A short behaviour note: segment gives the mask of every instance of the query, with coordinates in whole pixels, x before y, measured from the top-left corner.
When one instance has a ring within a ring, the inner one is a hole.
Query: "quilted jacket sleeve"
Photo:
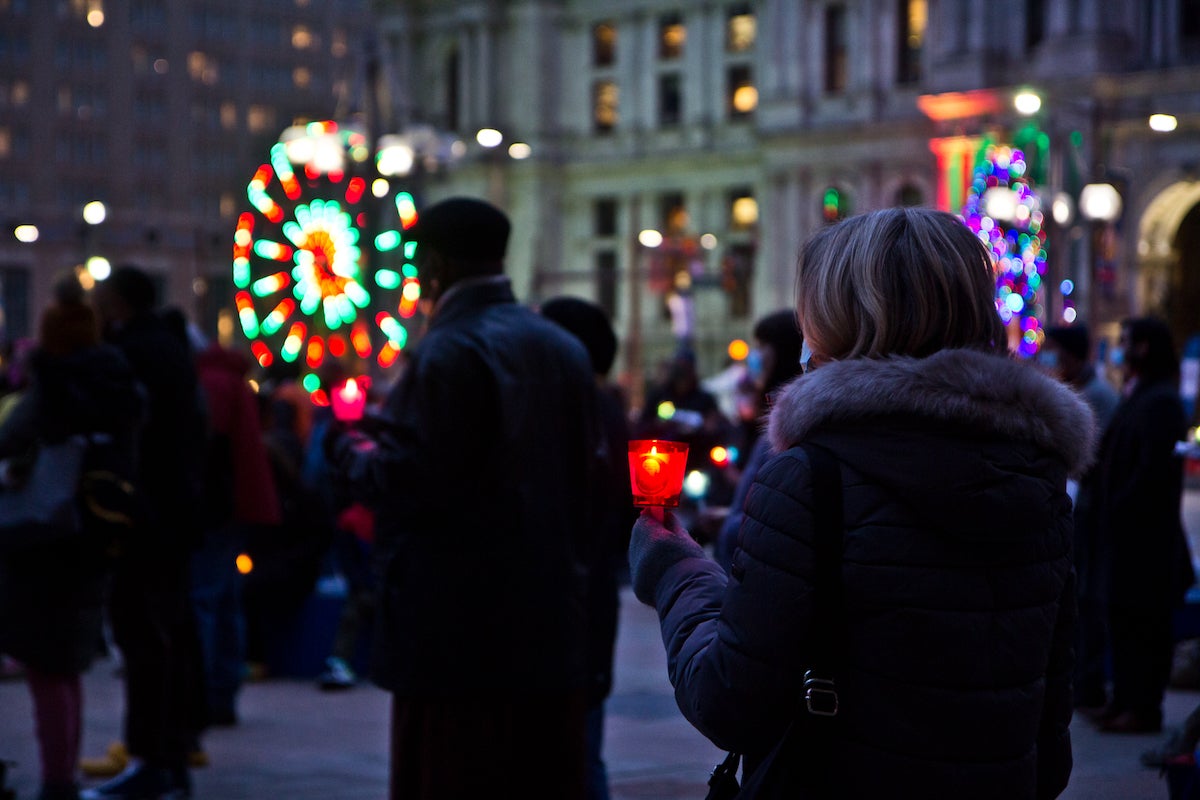
[[[728,584],[721,568],[714,562],[691,559],[681,560],[665,572],[654,595],[667,651],[669,673],[681,711],[698,730],[721,748],[762,755],[773,747],[794,715],[802,681],[806,634],[811,616],[813,564],[812,548],[811,475],[806,456],[796,448],[773,458],[763,466],[746,499],[744,518]]]

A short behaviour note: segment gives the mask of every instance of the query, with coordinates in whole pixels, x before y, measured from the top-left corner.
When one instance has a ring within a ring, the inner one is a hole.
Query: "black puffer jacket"
[[[837,673],[841,701],[833,768],[841,798],[1051,798],[1065,787],[1071,768],[1071,641],[1075,615],[1071,546],[1071,506],[1063,488],[1069,470],[1079,470],[1092,450],[1092,413],[1073,392],[1020,363],[973,351],[944,351],[922,360],[898,358],[831,363],[787,386],[771,416],[769,435],[778,454],[765,464],[748,496],[728,586],[720,567],[695,557],[683,558],[667,569],[654,592],[679,706],[698,729],[720,746],[747,753],[752,765],[774,746],[797,708],[811,621],[813,510],[811,467],[796,442],[810,441],[834,452],[842,467],[845,533],[842,571],[847,607],[845,654]]]

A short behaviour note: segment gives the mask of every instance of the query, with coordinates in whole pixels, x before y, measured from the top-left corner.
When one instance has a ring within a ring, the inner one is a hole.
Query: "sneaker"
[[[331,657],[326,660],[326,669],[318,679],[319,687],[323,690],[330,691],[353,688],[357,680],[355,673],[344,660],[336,657]]]
[[[129,754],[123,741],[114,741],[109,746],[106,753],[102,756],[89,758],[81,758],[80,763],[80,770],[84,776],[99,778],[113,777],[121,773],[129,766]]]
[[[142,764],[129,767],[119,775],[98,786],[80,792],[80,800],[159,800],[190,797],[190,785],[185,794],[172,794],[177,782],[171,770]]]

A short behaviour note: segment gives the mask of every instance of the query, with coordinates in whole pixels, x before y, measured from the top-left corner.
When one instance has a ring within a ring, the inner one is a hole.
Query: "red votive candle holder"
[[[629,440],[628,445],[628,459],[634,506],[678,507],[681,496],[688,453],[688,443],[657,439]]]
[[[364,415],[367,394],[360,382],[354,378],[348,378],[345,382],[334,388],[331,394],[332,411],[336,419],[348,422],[361,420]]]

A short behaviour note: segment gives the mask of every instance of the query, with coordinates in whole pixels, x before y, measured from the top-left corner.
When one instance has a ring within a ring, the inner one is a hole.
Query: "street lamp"
[[[1087,220],[1108,223],[1115,221],[1121,215],[1122,203],[1120,192],[1110,183],[1092,183],[1084,186],[1080,192],[1079,205],[1079,210],[1082,217]]]

